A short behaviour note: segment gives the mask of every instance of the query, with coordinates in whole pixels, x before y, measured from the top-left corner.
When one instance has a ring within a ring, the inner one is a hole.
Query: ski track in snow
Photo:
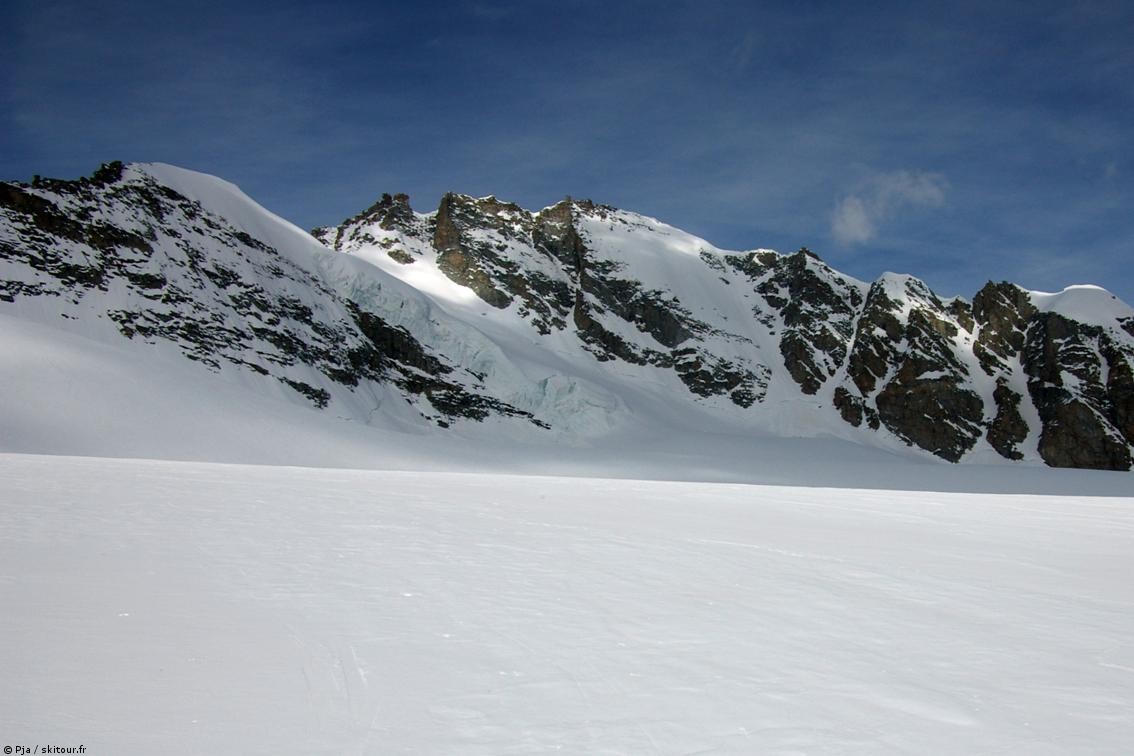
[[[1134,499],[913,492],[441,473],[356,471],[0,454],[0,670],[0,732],[10,743],[84,743],[90,753],[456,754],[1125,753],[1134,739]]]

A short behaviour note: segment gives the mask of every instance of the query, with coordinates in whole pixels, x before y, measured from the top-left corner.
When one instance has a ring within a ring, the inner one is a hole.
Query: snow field
[[[959,494],[468,474],[330,470],[0,454],[0,731],[15,742],[85,742],[90,753],[500,754],[1003,753],[1123,753],[1134,740],[1134,498]]]

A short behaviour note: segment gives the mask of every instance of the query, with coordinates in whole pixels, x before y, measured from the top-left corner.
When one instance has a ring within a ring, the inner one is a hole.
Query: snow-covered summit
[[[1082,284],[1065,287],[1061,292],[1051,293],[1035,291],[1027,292],[1038,310],[1056,313],[1070,319],[1082,322],[1121,327],[1121,324],[1134,321],[1134,309],[1104,288],[1095,285]]]
[[[258,239],[278,249],[311,248],[313,240],[309,233],[259,205],[234,184],[214,176],[163,163],[135,163],[124,167],[122,178],[125,182],[151,180],[157,184],[168,188],[200,205],[204,209],[234,226],[244,230]]]

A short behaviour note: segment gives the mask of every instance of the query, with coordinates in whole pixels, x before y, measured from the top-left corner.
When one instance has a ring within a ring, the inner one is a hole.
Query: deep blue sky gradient
[[[835,267],[869,281],[885,270],[914,273],[942,294],[971,296],[986,279],[1010,279],[1032,289],[1056,290],[1073,283],[1097,283],[1134,302],[1134,3],[711,2],[355,2],[62,2],[8,2],[0,35],[6,61],[0,72],[0,179],[80,176],[108,160],[167,162],[229,178],[270,209],[306,227],[336,223],[368,206],[382,192],[406,191],[417,210],[433,210],[444,191],[495,195],[535,209],[572,194],[655,216],[729,249],[810,247]]]

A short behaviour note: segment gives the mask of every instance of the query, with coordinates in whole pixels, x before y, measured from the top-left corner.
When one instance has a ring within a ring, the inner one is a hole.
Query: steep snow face
[[[146,183],[150,180],[177,193],[201,206],[204,210],[247,233],[284,254],[295,253],[317,256],[319,247],[310,234],[262,207],[233,184],[217,177],[161,163],[146,163],[124,166],[121,181]]]
[[[1034,291],[1028,292],[1030,298],[1037,309],[1047,312],[1053,312],[1071,320],[1117,328],[1121,328],[1124,323],[1134,322],[1134,309],[1103,288],[1093,285],[1074,285],[1056,293],[1049,293]]]
[[[915,456],[984,463],[1005,461],[1128,470],[1134,438],[1134,311],[1098,287],[1072,287],[1059,294],[1030,293],[1008,283],[987,285],[971,300],[942,301],[916,277],[887,273],[871,284],[841,275],[805,248],[788,256],[769,250],[730,252],[652,218],[571,198],[534,213],[495,198],[447,194],[433,213],[415,213],[405,195],[388,195],[341,226],[307,233],[263,209],[228,182],[167,165],[106,166],[89,179],[0,185],[0,311],[106,341],[127,338],[144,350],[171,349],[253,391],[285,396],[355,423],[414,429],[427,422],[465,434],[592,444],[599,438],[718,433],[747,437],[834,437]]]

